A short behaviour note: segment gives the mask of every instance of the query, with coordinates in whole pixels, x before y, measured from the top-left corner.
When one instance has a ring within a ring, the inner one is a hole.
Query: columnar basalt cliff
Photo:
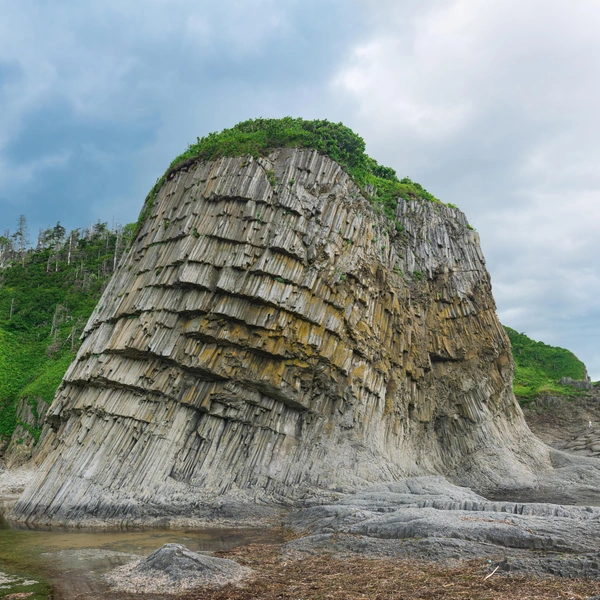
[[[478,237],[459,210],[428,201],[399,201],[395,223],[375,210],[340,165],[314,150],[278,149],[265,158],[237,157],[193,162],[173,171],[156,197],[149,215],[87,325],[82,346],[50,408],[38,452],[39,472],[14,509],[13,518],[71,524],[91,518],[120,523],[183,517],[191,520],[266,510],[272,506],[323,498],[409,475],[444,474],[481,492],[531,485],[536,473],[551,468],[548,449],[531,436],[511,391],[512,363],[508,338],[499,324]]]

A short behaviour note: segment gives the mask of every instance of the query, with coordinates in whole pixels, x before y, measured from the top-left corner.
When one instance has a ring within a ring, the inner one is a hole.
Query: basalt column
[[[444,474],[484,492],[501,483],[518,486],[549,466],[547,450],[530,435],[511,390],[512,362],[508,339],[499,323],[477,235],[459,210],[428,201],[400,200],[394,221],[369,204],[351,178],[333,161],[315,151],[282,149],[265,158],[237,157],[189,164],[170,174],[156,198],[141,229],[87,325],[82,346],[51,406],[36,457],[41,469],[12,512],[15,519],[57,523],[110,522],[127,523],[238,515],[358,489],[364,485],[425,473]]]

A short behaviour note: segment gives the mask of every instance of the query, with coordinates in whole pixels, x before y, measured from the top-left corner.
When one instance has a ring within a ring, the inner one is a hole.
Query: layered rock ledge
[[[169,175],[131,249],[124,258],[85,329],[82,347],[69,369],[49,411],[36,458],[40,470],[14,508],[11,518],[45,523],[164,524],[268,517],[280,506],[330,501],[370,485],[415,475],[443,474],[484,494],[532,490],[560,462],[571,469],[570,459],[548,448],[531,435],[511,390],[513,368],[508,338],[499,324],[478,237],[459,210],[431,202],[400,199],[394,223],[369,204],[351,178],[333,161],[313,150],[281,149],[266,158],[237,157],[187,164]],[[598,482],[596,462],[581,466],[588,476]]]
[[[466,488],[455,487],[442,477],[414,477],[396,483],[371,487],[349,496],[336,504],[314,507],[294,512],[285,519],[289,527],[306,535],[284,545],[284,555],[290,558],[301,558],[308,555],[328,553],[340,556],[360,555],[375,558],[389,557],[449,561],[486,558],[503,572],[549,576],[600,579],[600,553],[597,546],[600,533],[600,508],[568,506],[544,503],[492,502]]]

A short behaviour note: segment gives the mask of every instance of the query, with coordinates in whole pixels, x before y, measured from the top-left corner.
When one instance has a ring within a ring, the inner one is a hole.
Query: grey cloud
[[[200,136],[250,117],[319,112],[318,97],[348,44],[357,37],[361,23],[350,2],[286,1],[264,0],[251,4],[234,0],[213,3],[149,0],[141,10],[139,2],[115,2],[43,3],[26,1],[15,5],[2,1],[3,21],[0,25],[0,90],[0,129],[0,169],[5,225],[12,225],[21,211],[28,214],[34,228],[59,220],[71,227],[99,218],[110,220],[113,215],[125,222],[135,219],[148,190],[175,155]],[[89,176],[88,187],[79,182]]]

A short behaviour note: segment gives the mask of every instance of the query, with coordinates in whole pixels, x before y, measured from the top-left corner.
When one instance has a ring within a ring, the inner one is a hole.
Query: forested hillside
[[[85,324],[130,240],[134,226],[112,226],[99,222],[86,229],[78,229],[68,232],[59,223],[54,227],[39,232],[36,243],[31,247],[25,217],[21,217],[13,234],[8,229],[0,238],[0,443],[10,437],[17,424],[16,406],[21,398],[27,398],[34,411],[36,403],[32,399],[38,397],[49,403],[78,348],[80,335]],[[40,433],[26,426],[35,437]]]

